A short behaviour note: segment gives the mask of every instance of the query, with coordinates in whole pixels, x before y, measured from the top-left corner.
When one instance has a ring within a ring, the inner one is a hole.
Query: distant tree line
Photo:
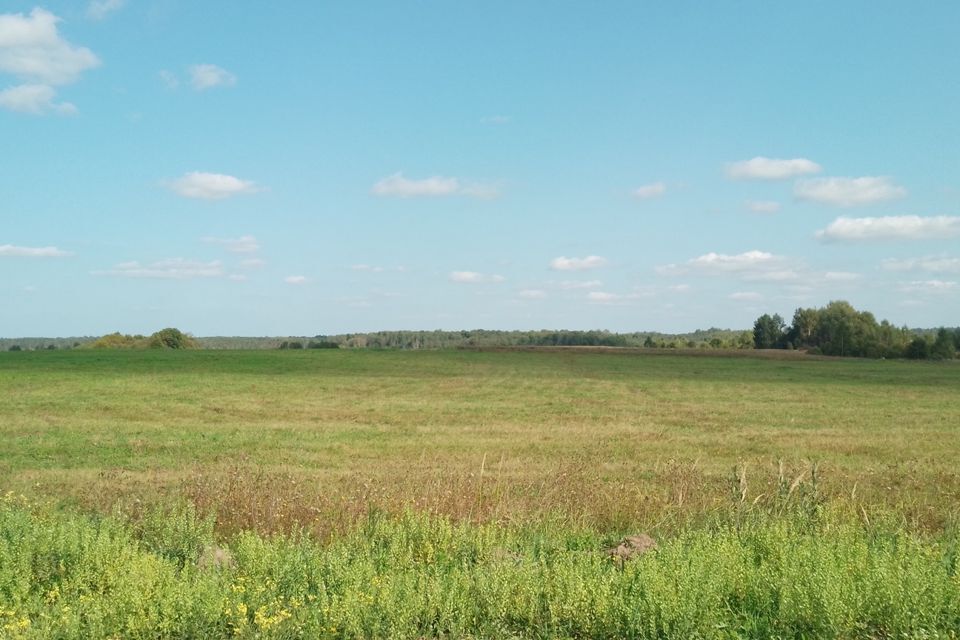
[[[794,313],[792,324],[788,326],[782,317],[776,314],[764,314],[755,321],[753,331],[753,346],[757,349],[801,349],[813,354],[875,358],[954,359],[960,349],[960,328],[941,328],[933,332],[911,330],[905,327],[896,327],[885,320],[878,322],[871,312],[858,311],[846,301],[834,301],[821,308],[798,308]]]

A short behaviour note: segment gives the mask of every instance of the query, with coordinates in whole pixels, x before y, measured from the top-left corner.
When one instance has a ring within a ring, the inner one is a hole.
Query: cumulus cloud
[[[79,79],[82,73],[99,65],[100,59],[87,48],[74,46],[60,36],[57,25],[62,20],[44,9],[34,8],[28,16],[22,13],[0,14],[0,73],[11,74],[24,83],[9,87],[0,92],[0,107],[24,113],[39,114],[50,112],[61,114],[71,114],[76,112],[76,106],[66,102],[55,102],[56,91],[54,87],[72,83]]]
[[[798,271],[785,257],[762,251],[753,250],[733,255],[711,252],[691,259],[682,264],[669,264],[655,268],[658,274],[668,276],[697,275],[713,276],[722,275],[733,275],[745,280],[778,281],[794,280],[800,277]]]
[[[543,290],[537,289],[526,289],[518,291],[518,297],[528,300],[541,300],[547,298],[547,292]]]
[[[794,187],[794,195],[798,200],[815,202],[842,207],[851,207],[869,205],[901,198],[907,195],[907,191],[904,187],[894,184],[891,178],[884,176],[868,176],[859,178],[839,177],[816,178],[798,181]]]
[[[779,212],[781,208],[781,203],[774,201],[747,201],[745,204],[747,209],[753,213],[772,214]]]
[[[924,271],[936,273],[960,273],[960,258],[941,256],[927,256],[929,257],[898,259],[886,259],[882,261],[882,268],[889,271]]]
[[[0,246],[0,257],[63,257],[72,255],[72,253],[65,251],[53,246],[41,247],[27,247],[5,244]]]
[[[453,177],[433,176],[422,179],[407,179],[400,171],[380,180],[374,184],[371,190],[373,194],[382,197],[393,197],[404,198],[449,196],[456,195],[484,199],[495,198],[499,193],[495,186],[473,183],[464,185],[458,178]]]
[[[206,237],[201,240],[206,243],[224,246],[229,251],[235,253],[253,253],[259,250],[260,247],[255,237],[251,235],[245,235],[238,238],[226,238]]]
[[[469,271],[454,271],[449,274],[448,278],[451,282],[468,284],[499,283],[506,280],[503,276],[495,274],[486,274]]]
[[[924,217],[913,215],[897,216],[852,218],[842,217],[838,218],[824,229],[817,232],[816,236],[825,241],[853,242],[862,241],[944,239],[960,235],[960,216],[938,216]]]
[[[93,0],[88,4],[86,12],[87,17],[93,20],[102,20],[112,13],[122,8],[125,4],[125,0]]]
[[[735,301],[750,302],[758,301],[763,299],[763,297],[760,293],[752,291],[746,291],[744,292],[735,292],[730,294],[728,298]]]
[[[640,186],[633,191],[633,196],[638,199],[650,199],[662,196],[666,193],[667,187],[665,183],[661,182],[656,182]]]
[[[142,265],[139,261],[124,262],[116,265],[110,269],[92,272],[96,275],[139,278],[170,279],[185,279],[223,277],[225,273],[222,263],[218,261],[205,262],[196,260],[180,258],[173,258]]]
[[[816,174],[822,171],[822,166],[806,158],[783,159],[775,159],[759,156],[749,160],[729,163],[726,168],[727,176],[732,179],[782,180],[804,175]]]
[[[61,115],[73,115],[77,113],[77,108],[70,102],[55,102],[56,92],[50,85],[36,84],[24,84],[8,88],[0,91],[0,107],[17,112],[38,115],[46,113],[55,113]]]
[[[563,271],[579,271],[600,268],[608,265],[608,261],[604,258],[599,256],[592,255],[582,258],[560,256],[554,259],[550,263],[550,268],[554,270]]]
[[[224,199],[236,195],[254,193],[260,190],[254,183],[228,175],[195,171],[190,172],[179,178],[168,183],[169,188],[178,194],[184,197],[199,199],[215,200]]]
[[[955,292],[958,288],[958,283],[955,281],[945,281],[933,279],[935,280],[918,281],[914,281],[902,284],[899,289],[902,292],[907,293],[930,294],[945,294]]]
[[[284,282],[288,284],[295,285],[301,285],[307,283],[308,279],[302,275],[292,275],[284,278]]]
[[[217,87],[226,87],[235,85],[237,80],[236,76],[228,71],[214,64],[197,64],[189,67],[187,70],[190,77],[191,86],[197,91],[201,91]]]

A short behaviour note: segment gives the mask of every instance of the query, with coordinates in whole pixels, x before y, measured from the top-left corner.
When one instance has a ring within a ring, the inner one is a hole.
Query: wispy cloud
[[[65,251],[53,246],[41,247],[27,247],[5,244],[0,246],[0,257],[6,256],[9,257],[64,257],[73,255],[71,252]]]
[[[76,106],[67,102],[55,102],[56,87],[76,82],[84,71],[97,67],[100,63],[99,58],[87,48],[74,46],[60,36],[57,26],[61,19],[44,9],[34,8],[28,16],[21,13],[0,14],[0,72],[15,76],[24,83],[0,91],[0,108],[31,114],[55,113],[67,116],[76,112]]]
[[[476,183],[464,184],[457,178],[453,177],[433,176],[422,179],[407,179],[400,171],[380,180],[374,184],[371,190],[373,194],[382,197],[392,197],[403,198],[452,196],[457,195],[482,199],[490,199],[499,196],[499,190],[493,185]]]
[[[539,289],[523,289],[518,292],[518,297],[522,299],[529,300],[540,300],[545,299],[549,296],[546,291]]]
[[[563,271],[580,271],[600,268],[608,265],[608,260],[600,256],[592,255],[582,258],[561,256],[554,259],[550,262],[550,268],[554,270]]]
[[[227,87],[235,85],[237,81],[236,75],[214,64],[197,64],[191,66],[187,69],[190,79],[191,85],[195,90],[200,91],[206,90],[217,87]]]
[[[817,232],[815,236],[825,241],[852,242],[867,241],[945,239],[960,235],[960,216],[939,216],[923,217],[914,215],[900,216],[852,218],[842,217],[838,218],[824,229]]]
[[[228,251],[235,253],[253,253],[259,250],[260,246],[255,237],[251,235],[245,235],[238,238],[226,238],[206,237],[201,240],[206,243],[224,246]]]
[[[260,258],[249,258],[240,261],[240,266],[246,269],[253,269],[260,268],[266,265],[266,261]]]
[[[643,200],[655,198],[662,196],[667,192],[667,187],[665,183],[661,182],[653,182],[655,183],[646,184],[639,187],[634,190],[633,193],[634,198]]]
[[[773,214],[779,212],[781,208],[781,203],[774,201],[748,201],[744,204],[748,210],[754,213],[769,214]]]
[[[108,15],[117,11],[124,7],[126,0],[92,0],[87,6],[86,14],[88,18],[99,21],[105,19]]]
[[[497,125],[501,125],[508,124],[512,121],[512,117],[507,115],[493,115],[481,118],[481,123],[486,124]]]
[[[735,301],[750,302],[755,302],[763,299],[763,295],[754,291],[744,291],[740,292],[735,292],[730,294],[728,298]]]
[[[284,278],[284,282],[288,284],[295,285],[301,285],[307,283],[308,281],[307,277],[302,275],[292,275]]]
[[[223,199],[237,195],[255,193],[261,189],[252,182],[240,179],[231,175],[192,171],[179,178],[168,183],[169,188],[178,194],[184,197],[199,199],[216,200]]]
[[[175,89],[179,87],[180,81],[176,74],[167,70],[161,70],[158,74],[161,80],[168,89]]]
[[[224,276],[225,272],[222,263],[218,261],[207,262],[181,258],[173,258],[142,265],[139,261],[124,262],[116,265],[110,269],[92,272],[96,275],[137,278],[174,279],[211,278]]]
[[[960,258],[943,256],[926,256],[928,257],[897,259],[886,259],[882,261],[882,268],[889,271],[925,271],[935,273],[960,273]]]
[[[947,294],[958,290],[958,283],[955,281],[945,281],[933,279],[935,280],[915,281],[904,283],[899,287],[899,291],[906,293],[923,294]]]
[[[506,280],[503,276],[495,274],[485,274],[477,272],[467,271],[453,271],[448,275],[448,279],[452,282],[466,284],[500,283]]]
[[[590,289],[595,289],[603,286],[603,282],[599,280],[579,281],[562,281],[558,283],[559,288],[565,290]]]
[[[658,267],[657,272],[663,275],[683,275],[691,273],[696,273],[706,275],[729,274],[743,274],[759,276],[773,274],[784,271],[785,258],[767,252],[752,250],[740,254],[730,255],[712,252],[699,256],[681,264],[670,264]]]
[[[816,178],[798,181],[794,187],[794,195],[798,200],[814,202],[841,207],[865,206],[901,198],[907,195],[906,189],[893,183],[891,178],[884,176],[868,176],[859,178],[839,177]]]
[[[730,163],[726,167],[726,173],[729,178],[740,180],[783,180],[805,175],[815,174],[821,172],[822,168],[819,164],[804,158],[782,159],[775,159],[759,156],[748,160]]]
[[[398,272],[402,272],[408,270],[403,266],[396,266],[388,267],[365,264],[355,264],[350,266],[351,270],[355,271],[371,273]]]

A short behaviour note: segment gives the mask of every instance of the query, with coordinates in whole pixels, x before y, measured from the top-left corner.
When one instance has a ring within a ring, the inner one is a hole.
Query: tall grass
[[[216,541],[210,522],[184,503],[132,520],[120,516],[92,517],[30,504],[12,495],[0,499],[0,635],[9,638],[82,638],[509,637],[650,638],[955,637],[960,625],[960,578],[956,532],[928,538],[911,533],[882,517],[868,524],[850,512],[821,504],[815,514],[796,509],[778,515],[752,507],[660,540],[658,548],[626,563],[614,562],[604,549],[617,542],[617,536],[554,521],[518,525],[476,524],[410,512],[393,517],[372,513],[351,531],[326,544],[299,533],[268,537],[245,531]],[[203,562],[213,547],[218,549],[223,562]]]

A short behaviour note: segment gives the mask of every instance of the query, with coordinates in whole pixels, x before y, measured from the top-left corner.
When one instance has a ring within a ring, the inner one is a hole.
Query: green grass
[[[279,351],[234,352],[84,351],[0,353],[0,638],[330,637],[955,638],[960,622],[958,511],[960,492],[960,367],[954,363],[668,356],[581,350],[519,352]],[[641,531],[658,538],[659,549],[621,565],[602,552],[625,535]]]
[[[960,626],[960,582],[956,537],[932,541],[879,526],[866,527],[829,512],[814,519],[753,517],[682,532],[641,557],[619,565],[601,550],[609,542],[595,532],[542,522],[539,527],[455,524],[446,519],[409,514],[390,519],[372,516],[352,533],[324,546],[301,536],[265,538],[248,532],[234,536],[219,565],[208,561],[213,544],[211,524],[184,506],[150,515],[135,526],[117,518],[103,520],[58,513],[9,497],[0,500],[0,633],[10,638],[259,638],[334,637],[357,638],[811,638],[815,637],[952,638]]]
[[[403,501],[456,517],[488,515],[497,508],[515,517],[541,516],[545,504],[578,513],[586,522],[652,525],[728,504],[733,467],[744,467],[751,501],[774,493],[782,460],[790,479],[819,463],[821,493],[896,508],[922,524],[939,527],[960,495],[960,397],[960,365],[868,360],[802,361],[712,357],[678,357],[586,352],[241,351],[239,352],[88,351],[0,353],[0,487],[34,496],[49,495],[105,508],[122,499],[188,491],[226,505],[236,492],[267,493],[323,508],[332,501],[399,507]],[[276,491],[279,477],[290,487]]]

